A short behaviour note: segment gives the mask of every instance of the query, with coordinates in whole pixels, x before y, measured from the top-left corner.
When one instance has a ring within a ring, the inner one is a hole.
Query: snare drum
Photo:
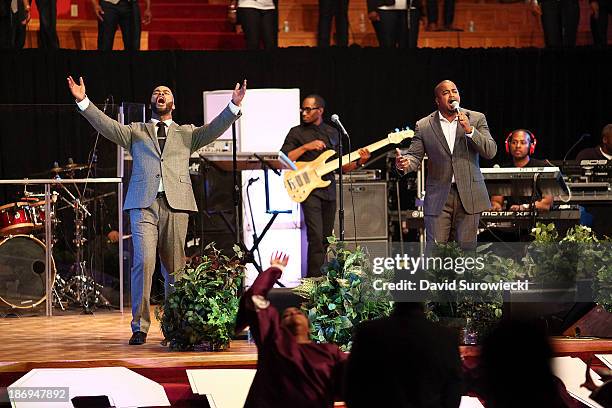
[[[46,246],[39,240],[33,237],[24,235],[15,235],[0,241],[0,302],[3,302],[13,308],[25,309],[34,307],[46,300],[46,276],[45,271],[46,261],[45,252]],[[56,270],[53,258],[51,258],[51,280],[55,281]]]
[[[14,203],[10,203],[0,207],[0,235],[10,235],[27,234],[34,228],[34,224],[31,213],[30,204],[26,202],[18,202]]]

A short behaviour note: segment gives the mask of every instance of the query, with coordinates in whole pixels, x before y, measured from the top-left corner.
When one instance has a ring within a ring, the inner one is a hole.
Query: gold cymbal
[[[63,173],[77,171],[84,170],[88,169],[89,166],[86,164],[81,164],[73,163],[62,167],[54,167],[49,170],[50,173],[56,173],[54,174]]]

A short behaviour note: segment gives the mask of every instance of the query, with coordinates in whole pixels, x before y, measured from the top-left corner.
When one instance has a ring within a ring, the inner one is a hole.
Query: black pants
[[[247,49],[252,50],[260,49],[260,43],[263,42],[263,47],[266,51],[275,47],[275,36],[274,32],[275,24],[275,10],[263,10],[245,7],[240,7],[237,11],[238,22],[241,24],[245,37]]]
[[[319,0],[318,44],[319,47],[328,47],[330,44],[330,35],[332,23],[332,20],[335,16],[336,31],[335,35],[336,45],[346,47],[348,44],[348,29],[349,25],[348,20],[348,12],[349,0]]]
[[[59,43],[56,26],[57,14],[57,5],[56,0],[36,0],[37,7],[39,12],[40,29],[39,34],[39,48],[44,48],[55,49],[59,48]]]
[[[607,45],[608,18],[611,13],[612,15],[612,0],[599,0],[599,10],[598,15],[591,17],[591,27],[593,39],[595,45],[603,46]]]
[[[455,0],[444,0],[444,26],[451,26],[453,22],[454,18],[455,4]],[[438,23],[438,4],[437,0],[427,0],[427,19],[428,23]]]
[[[577,0],[545,0],[541,2],[542,15],[541,18],[545,40],[546,47],[572,47],[576,45],[576,38],[580,12],[579,5]]]
[[[327,247],[327,237],[332,235],[336,211],[336,200],[325,200],[311,194],[302,204],[302,209],[307,229],[308,251],[308,257],[307,262],[308,264],[307,277],[314,277],[321,276],[321,266],[324,264]]]
[[[112,50],[115,35],[118,28],[120,27],[125,50],[140,50],[141,25],[140,10],[137,1],[120,0],[116,5],[106,1],[101,1],[100,4],[104,12],[103,21],[98,24],[99,35],[98,36],[98,49],[104,51]]]
[[[20,0],[18,3],[18,11],[14,14],[10,8],[10,2],[5,2],[4,4],[0,4],[0,49],[22,49],[25,42],[25,30],[26,26],[20,23],[25,17],[23,4]]]
[[[376,31],[380,47],[385,48],[416,48],[418,39],[419,27],[419,11],[416,9],[410,9],[410,23],[408,21],[406,10],[377,10],[381,20],[374,26]],[[410,24],[410,29],[407,25]]]

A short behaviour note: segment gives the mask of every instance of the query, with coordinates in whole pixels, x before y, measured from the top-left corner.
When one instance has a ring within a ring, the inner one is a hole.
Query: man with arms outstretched
[[[172,121],[172,113],[175,108],[172,91],[167,86],[159,86],[154,89],[149,102],[152,113],[150,122],[123,125],[105,115],[87,98],[83,78],[77,84],[72,77],[67,77],[68,85],[81,113],[100,134],[128,150],[133,158],[133,167],[124,208],[129,211],[134,251],[131,279],[132,319],[131,326],[133,334],[128,344],[136,345],[145,344],[150,322],[150,290],[158,251],[166,284],[166,296],[173,279],[172,274],[183,269],[185,254],[184,250],[188,221],[188,212],[197,210],[188,169],[190,154],[216,139],[241,115],[239,107],[246,92],[246,79],[242,85],[236,84],[230,104],[214,119],[207,125],[196,127],[192,125],[179,125]]]

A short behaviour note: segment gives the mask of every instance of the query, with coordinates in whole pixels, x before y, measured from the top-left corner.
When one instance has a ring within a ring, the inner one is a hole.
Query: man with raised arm
[[[129,345],[140,345],[145,343],[150,323],[150,293],[157,252],[159,254],[166,283],[166,296],[174,279],[172,274],[180,271],[184,266],[185,252],[184,252],[189,212],[197,210],[188,168],[190,155],[223,134],[240,115],[240,105],[245,95],[247,82],[236,84],[230,104],[209,124],[198,127],[191,125],[179,125],[172,120],[172,113],[175,107],[172,90],[164,85],[154,88],[150,99],[151,119],[148,123],[134,123],[123,125],[105,115],[87,98],[83,78],[77,83],[69,75],[68,86],[77,103],[80,112],[100,134],[129,151],[133,158],[133,168],[124,207],[129,211],[134,251],[131,278],[132,319],[131,326],[133,333]]]
[[[249,326],[258,350],[257,372],[252,384],[244,408],[256,407],[261,408],[331,408],[334,404],[334,398],[340,394],[346,356],[335,344],[315,343],[310,340],[310,323],[307,316],[295,307],[286,308],[280,316],[277,310],[267,298],[267,294],[281,275],[288,262],[288,256],[283,253],[272,253],[270,267],[259,275],[250,288],[242,295],[236,325],[237,331]]]

